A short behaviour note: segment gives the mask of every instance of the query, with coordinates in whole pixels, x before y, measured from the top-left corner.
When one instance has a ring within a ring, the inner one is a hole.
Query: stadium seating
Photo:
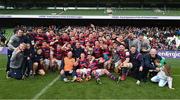
[[[23,0],[1,0],[0,2],[1,6],[5,6],[5,8],[11,6],[17,8],[27,8],[38,7],[42,8],[47,7],[55,7],[53,6],[62,7],[162,7],[166,6],[169,7],[173,7],[173,8],[177,7],[179,8],[180,1],[178,0],[26,0],[26,2]]]

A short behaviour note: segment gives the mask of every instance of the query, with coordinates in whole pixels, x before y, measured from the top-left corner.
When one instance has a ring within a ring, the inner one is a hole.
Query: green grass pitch
[[[174,83],[175,90],[171,90],[167,87],[161,88],[158,87],[158,85],[150,82],[144,83],[142,83],[140,87],[135,84],[136,80],[130,77],[128,77],[126,81],[121,82],[118,84],[105,76],[101,77],[103,84],[101,85],[97,85],[94,79],[88,82],[78,83],[77,82],[73,83],[64,83],[63,81],[59,80],[58,80],[43,93],[38,99],[91,99],[142,99],[179,99],[180,97],[179,92],[180,94],[180,66],[179,59],[167,59],[168,63],[173,67]],[[35,96],[58,76],[58,72],[50,72],[46,75],[42,77],[43,76],[38,76],[34,78],[29,78],[24,80],[6,79],[5,74],[6,59],[7,59],[6,55],[0,55],[0,99],[31,99]]]

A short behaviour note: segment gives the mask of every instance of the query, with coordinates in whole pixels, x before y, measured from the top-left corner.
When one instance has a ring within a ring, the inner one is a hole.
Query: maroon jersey
[[[88,33],[84,33],[84,37],[88,37]]]
[[[102,57],[102,50],[99,46],[99,48],[94,47],[93,51],[93,55],[95,58],[99,58]]]
[[[52,45],[50,45],[54,48],[56,48],[59,43],[62,47],[63,43],[61,39],[56,40],[58,39],[54,40],[55,43]]]
[[[79,41],[81,45],[85,45],[85,38],[80,38]]]
[[[119,56],[121,60],[122,64],[126,59],[127,58],[129,58],[129,54],[130,56],[129,52],[123,51],[119,51]]]
[[[85,41],[85,42],[89,42],[91,47],[92,46],[93,46],[96,40],[97,39],[91,39],[87,38]]]
[[[44,59],[49,59],[50,57],[50,48],[46,46],[42,46],[43,55]]]
[[[68,49],[64,51],[64,56],[67,56],[68,52],[73,50],[70,49]]]
[[[47,35],[47,39],[48,41],[47,42],[49,43],[54,41],[55,35]]]
[[[89,68],[92,70],[94,70],[98,69],[98,62],[99,61],[95,60],[93,62],[89,64]]]
[[[111,53],[109,49],[105,49],[101,51],[103,51],[103,54],[107,54],[107,55],[111,56]]]
[[[158,41],[156,39],[152,39],[150,43],[152,48],[153,48],[157,49],[158,47]]]
[[[64,44],[66,42],[70,42],[71,39],[67,36],[62,36],[61,38]]]
[[[109,40],[105,42],[107,45],[112,45],[112,41],[110,40]]]
[[[106,61],[110,59],[111,55],[111,53],[109,49],[104,49],[103,52],[103,57],[105,60]]]
[[[41,34],[36,34],[34,35],[35,37],[34,36],[35,40],[34,38],[35,42],[41,45],[43,41],[46,41],[47,39],[47,37],[45,35]]]
[[[73,47],[76,43],[76,41],[72,41],[71,39],[70,43]]]
[[[79,62],[79,69],[85,68],[89,68],[87,59],[82,59],[84,60],[80,59]]]
[[[64,56],[64,51],[60,49],[55,49],[54,52],[54,56],[53,54],[54,58],[56,58],[58,60],[62,60]]]

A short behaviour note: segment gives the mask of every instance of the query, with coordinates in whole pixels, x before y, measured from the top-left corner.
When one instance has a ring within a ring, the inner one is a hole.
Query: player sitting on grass
[[[67,55],[68,56],[64,58],[62,62],[61,68],[61,72],[60,72],[62,80],[65,82],[69,82],[70,81],[67,76],[72,76],[73,77],[71,81],[72,82],[74,82],[76,80],[76,76],[75,67],[76,66],[78,65],[78,61],[77,63],[73,57],[72,59],[72,53],[70,50]]]
[[[83,79],[86,78],[85,80],[88,81],[91,79],[91,70],[88,65],[88,60],[87,62],[86,56],[83,52],[82,54],[81,52],[80,59],[78,59],[78,67],[80,67],[76,70],[77,76],[77,81],[81,82],[82,80],[83,82],[82,77]]]
[[[169,65],[165,64],[164,66],[160,67],[161,68],[157,71],[159,71],[156,76],[152,77],[151,80],[153,82],[158,82],[159,87],[164,87],[167,83],[170,90],[171,89],[175,89],[172,87],[172,83],[173,79],[171,75],[171,67]],[[157,66],[161,66],[160,61],[161,60],[157,59],[156,58],[155,63]]]
[[[118,79],[120,78],[117,78],[106,69],[102,68],[100,68],[104,66],[100,66],[102,62],[103,64],[104,60],[103,58],[95,59],[96,58],[90,55],[88,55],[88,59],[90,63],[89,64],[90,67],[92,71],[92,75],[95,76],[95,77],[97,84],[102,84],[101,79],[100,81],[100,76],[105,75],[106,75],[113,80],[117,80],[120,81]]]
[[[43,58],[42,49],[37,49],[37,50],[33,57],[33,63],[32,72],[33,76],[37,74],[35,73],[38,72],[38,74],[44,76],[42,75],[46,75],[45,74],[43,63]]]

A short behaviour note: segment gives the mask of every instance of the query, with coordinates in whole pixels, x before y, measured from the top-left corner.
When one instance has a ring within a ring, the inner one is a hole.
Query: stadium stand
[[[9,6],[17,8],[23,8],[21,7],[27,8],[38,7],[42,8],[47,7],[59,7],[57,6],[66,7],[161,7],[163,8],[164,6],[168,7],[179,8],[180,1],[178,0],[150,0],[152,1],[146,0],[26,0],[26,2],[23,1],[25,0],[1,0],[1,5],[5,6],[5,8],[9,7]]]

